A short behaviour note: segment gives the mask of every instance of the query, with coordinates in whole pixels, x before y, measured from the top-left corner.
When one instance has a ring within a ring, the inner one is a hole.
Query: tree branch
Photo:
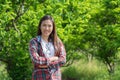
[[[28,6],[28,8],[24,10],[23,7],[24,9],[24,0],[22,0],[22,3],[21,3],[19,8],[18,11],[16,11],[17,16],[12,20],[12,24],[16,31],[20,34],[20,32],[18,28],[17,30],[16,24],[17,20],[24,14],[26,13],[29,8]]]
[[[8,61],[2,58],[0,58],[0,61],[7,63],[8,63]]]

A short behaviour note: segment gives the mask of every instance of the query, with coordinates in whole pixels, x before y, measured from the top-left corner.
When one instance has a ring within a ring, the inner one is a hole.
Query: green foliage
[[[15,80],[22,80],[29,79],[31,78],[32,68],[31,60],[30,60],[28,48],[29,42],[30,39],[36,36],[37,28],[39,21],[39,20],[43,15],[47,14],[52,15],[56,23],[57,31],[59,36],[62,40],[65,46],[67,53],[67,58],[68,64],[71,64],[74,60],[78,60],[82,58],[87,59],[85,58],[89,58],[89,55],[103,61],[103,62],[107,62],[107,64],[115,63],[118,64],[114,61],[119,61],[119,55],[116,53],[119,53],[120,43],[120,27],[119,29],[120,23],[120,15],[119,17],[120,9],[120,1],[118,0],[14,0],[4,0],[6,1],[0,0],[0,32],[0,61],[5,62],[7,66],[7,71],[12,79]],[[84,77],[88,76],[84,73],[79,73],[75,66],[71,68],[71,67],[64,73],[69,77],[71,77],[66,74],[69,72],[75,71],[78,75],[73,75],[74,80],[75,79],[79,79],[80,78],[76,76],[80,75]],[[92,75],[92,78],[96,78],[97,72],[94,73],[96,74],[88,73],[88,75]],[[89,68],[88,71],[86,68],[86,73],[89,72]],[[115,76],[114,79],[120,78]],[[118,75],[118,72],[114,74]]]

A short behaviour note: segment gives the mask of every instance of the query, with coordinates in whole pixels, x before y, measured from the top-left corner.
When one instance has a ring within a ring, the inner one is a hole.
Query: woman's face
[[[51,20],[46,20],[42,21],[41,25],[40,29],[41,27],[42,36],[46,37],[50,37],[49,36],[53,30],[53,24]]]

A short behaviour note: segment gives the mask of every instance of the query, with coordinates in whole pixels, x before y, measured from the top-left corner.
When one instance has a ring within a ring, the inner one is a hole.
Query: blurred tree
[[[85,43],[89,43],[89,45],[91,45],[87,48],[89,48],[88,50],[90,50],[90,46],[93,49],[92,53],[94,53],[93,55],[97,56],[96,57],[101,59],[107,66],[108,72],[111,73],[109,74],[114,73],[115,63],[116,59],[117,61],[117,55],[118,49],[120,46],[120,42],[119,44],[120,38],[120,31],[119,24],[120,26],[119,22],[120,18],[118,16],[120,12],[120,1],[116,0],[110,0],[112,1],[106,0],[102,2],[102,6],[100,7],[102,7],[99,11],[99,13],[97,9],[96,12],[98,13],[91,12],[92,14],[91,19],[89,19],[89,26],[91,27],[87,28],[87,29],[84,34]]]

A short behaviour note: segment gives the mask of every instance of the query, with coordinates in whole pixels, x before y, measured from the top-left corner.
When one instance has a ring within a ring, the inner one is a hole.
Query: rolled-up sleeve
[[[38,47],[36,46],[38,46],[37,42],[33,39],[32,39],[29,44],[29,48],[30,56],[32,60],[35,64],[44,65],[49,65],[49,60],[50,62],[49,58],[48,58],[41,56],[38,55]]]

